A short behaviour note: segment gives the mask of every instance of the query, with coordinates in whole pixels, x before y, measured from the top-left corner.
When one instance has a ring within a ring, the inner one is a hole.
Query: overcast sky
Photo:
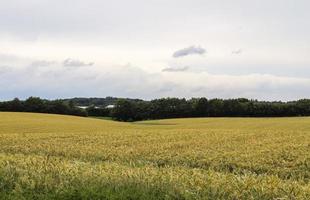
[[[39,96],[44,98],[87,97],[95,96],[100,97],[111,96],[150,99],[162,97],[188,97],[228,98],[243,97],[264,100],[292,100],[302,98],[310,98],[310,0],[304,0],[151,0],[26,0],[0,0],[0,99],[5,100],[17,97]]]

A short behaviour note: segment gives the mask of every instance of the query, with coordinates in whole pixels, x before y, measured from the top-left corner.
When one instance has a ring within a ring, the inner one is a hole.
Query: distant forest
[[[233,99],[218,99],[196,98],[189,99],[169,98],[164,98],[147,101],[138,99],[118,98],[113,97],[99,98],[79,98],[52,100],[47,100],[36,97],[30,97],[25,100],[15,99],[11,101],[0,102],[0,111],[25,112],[49,113],[71,115],[83,116],[110,117],[115,120],[122,121],[132,121],[158,119],[195,117],[277,117],[300,116],[310,116],[310,99],[304,99],[296,101],[286,102],[272,102],[252,100],[243,98]]]
[[[118,99],[123,99],[131,101],[143,101],[139,99],[120,98],[113,97],[97,98],[80,98],[76,97],[76,98],[67,99],[63,99],[63,100],[68,102],[70,101],[74,104],[78,106],[88,106],[105,107],[111,105],[115,105]]]
[[[21,112],[28,112],[45,113],[62,114],[69,115],[84,116],[88,116],[88,115],[87,111],[76,106],[73,102],[69,101],[61,100],[48,100],[42,99],[38,97],[29,97],[29,98],[23,101],[22,101],[17,98],[13,99],[12,101],[8,101],[0,102],[0,111]]]

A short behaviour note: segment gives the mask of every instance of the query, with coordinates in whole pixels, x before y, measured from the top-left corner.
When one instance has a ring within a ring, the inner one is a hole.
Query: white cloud
[[[30,0],[24,1],[16,0],[4,1],[0,2],[0,67],[0,77],[1,90],[0,98],[35,95],[56,98],[68,96],[103,96],[107,95],[152,98],[164,96],[175,96],[184,97],[197,96],[220,97],[237,97],[242,96],[265,99],[292,99],[310,96],[308,79],[310,79],[310,51],[309,0],[290,1],[272,0],[249,1],[243,0],[227,1],[195,0],[155,0],[150,1],[134,0],[130,1],[82,0]],[[189,44],[198,44],[202,46],[194,46],[179,50],[171,58],[172,51]],[[204,47],[208,47],[208,59],[192,55],[204,55],[205,51]],[[140,67],[123,66],[124,63],[134,63]],[[237,56],[245,50],[247,56]],[[181,73],[166,73],[169,72],[184,71]],[[170,66],[163,70],[161,66]],[[191,66],[189,70],[182,66]],[[197,71],[208,71],[201,74]]]
[[[194,96],[206,96],[210,97],[233,98],[243,97],[250,98],[256,98],[264,100],[285,100],[303,98],[310,97],[306,95],[310,90],[310,79],[304,78],[300,78],[277,76],[266,74],[231,75],[219,74],[210,74],[206,72],[200,73],[173,74],[175,75],[164,78],[178,84],[183,91],[178,91],[187,97]]]
[[[114,65],[112,70],[107,66],[98,66],[90,68],[77,68],[77,70],[68,70],[60,65],[55,64],[52,68],[48,67],[44,67],[34,68],[30,66],[21,68],[20,67],[0,68],[1,74],[0,85],[6,85],[0,89],[1,99],[10,99],[16,97],[24,98],[30,96],[40,96],[46,98],[56,98],[80,96],[113,96],[149,99],[163,97],[184,97],[188,98],[193,97],[205,96],[209,98],[230,98],[243,97],[267,100],[289,100],[309,97],[310,91],[310,79],[306,78],[298,78],[265,74],[232,75],[218,74],[212,74],[205,72],[197,73],[193,72],[175,73],[149,73],[137,67],[129,65]]]
[[[36,60],[35,62],[34,60],[31,64],[31,66],[36,67],[46,67],[50,66],[54,64],[56,64],[56,63],[55,61],[41,60]]]
[[[68,67],[80,67],[93,66],[94,64],[94,62],[88,62],[88,63],[78,60],[69,58],[63,61],[63,66]]]

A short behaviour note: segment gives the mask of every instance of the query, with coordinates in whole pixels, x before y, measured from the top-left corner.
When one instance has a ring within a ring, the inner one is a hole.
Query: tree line
[[[0,102],[0,111],[17,112],[25,112],[46,113],[60,114],[69,115],[84,116],[88,116],[88,114],[86,110],[78,108],[78,107],[73,104],[74,103],[70,101],[56,100],[45,100],[38,97],[29,97],[29,98],[23,101],[16,98],[11,101],[8,101]]]
[[[104,98],[94,97],[88,98],[78,97],[67,99],[62,99],[65,101],[69,102],[69,101],[76,105],[81,106],[90,106],[101,107],[101,108],[105,107],[109,105],[113,105],[121,98],[113,97],[109,97],[109,96]],[[124,98],[124,99],[132,101],[142,101],[139,99],[134,99]]]
[[[110,115],[115,119],[121,121],[133,121],[153,119],[179,118],[194,117],[277,117],[300,116],[310,116],[310,100],[306,99],[288,102],[269,102],[245,99],[246,98],[232,99],[217,99],[197,98],[193,98],[189,100],[174,98],[163,98],[161,99],[157,99],[150,101],[140,101],[118,100],[113,110],[111,110]]]
[[[35,97],[30,97],[23,101],[16,98],[11,101],[0,102],[0,111],[27,112],[50,113],[83,116],[109,117],[119,121],[133,121],[157,119],[177,118],[198,117],[277,117],[300,116],[310,116],[310,99],[304,99],[296,101],[286,102],[277,101],[273,102],[251,100],[243,98],[233,99],[218,99],[196,98],[189,99],[169,98],[164,98],[147,101],[136,99],[113,99],[114,107],[107,108],[105,103],[103,106],[90,104],[86,109],[79,108],[75,101],[69,99],[61,100],[46,100]]]

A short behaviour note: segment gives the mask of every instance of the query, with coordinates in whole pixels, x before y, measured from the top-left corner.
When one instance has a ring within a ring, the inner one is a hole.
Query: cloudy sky
[[[310,98],[310,0],[304,0],[151,0],[26,0],[0,0],[0,99],[25,98],[29,96],[38,96],[50,99],[80,96],[88,97],[95,96],[100,97],[111,96],[150,99],[162,97],[215,97],[226,98],[243,97],[264,100],[290,100],[302,98]]]

